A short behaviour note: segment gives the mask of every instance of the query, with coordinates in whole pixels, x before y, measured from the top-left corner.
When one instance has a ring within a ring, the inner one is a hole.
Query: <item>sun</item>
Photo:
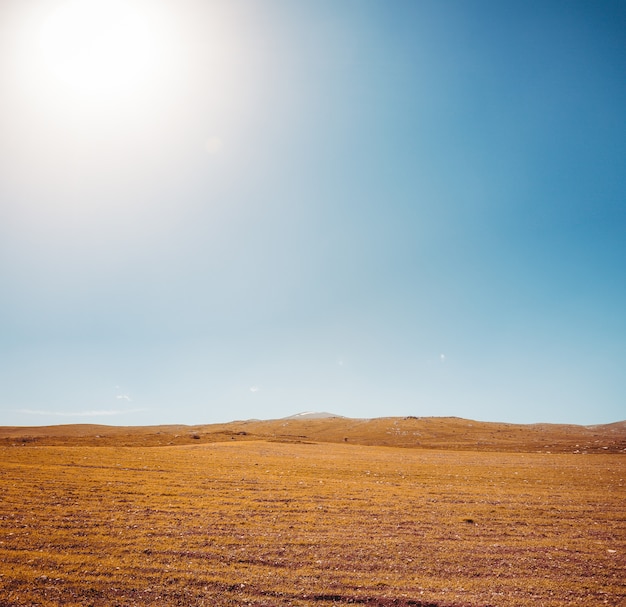
[[[68,0],[55,8],[41,23],[39,42],[43,68],[53,87],[64,89],[66,93],[101,99],[110,99],[131,94],[155,77],[162,49],[159,24],[147,8],[128,0]]]
[[[157,166],[162,167],[168,152],[178,142],[186,116],[182,110],[189,90],[187,39],[187,14],[168,0],[34,0],[30,2],[16,2],[9,28],[0,27],[1,46],[9,52],[0,53],[1,102],[7,127],[0,143],[10,142],[14,167],[10,179],[17,184],[26,184],[35,192],[33,206],[39,209],[118,208],[115,197],[96,203],[104,190],[100,185],[93,196],[84,196],[97,182],[111,188],[129,188],[129,183],[139,184]],[[29,221],[38,221],[39,213],[32,212]]]

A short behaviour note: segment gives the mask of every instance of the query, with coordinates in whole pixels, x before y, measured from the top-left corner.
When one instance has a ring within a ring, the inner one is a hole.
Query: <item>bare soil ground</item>
[[[523,452],[501,450],[462,450],[462,438],[442,449],[355,445],[359,431],[367,441],[362,424],[348,437],[345,425],[337,430],[336,442],[313,442],[317,419],[301,433],[268,431],[264,440],[236,428],[108,429],[104,427],[73,427],[74,438],[67,438],[68,427],[58,427],[46,433],[38,429],[3,429],[0,450],[0,606],[110,606],[178,605],[325,606],[336,605],[509,607],[626,605],[626,458],[618,446],[602,449],[620,433],[589,429],[589,446],[598,439],[598,447],[577,453],[535,453],[535,442]],[[456,435],[456,425],[433,419],[433,436]],[[150,447],[156,437],[179,439],[183,432],[189,445]],[[113,436],[121,443],[134,441],[135,447],[115,446]],[[393,420],[386,420],[380,428],[394,428]]]

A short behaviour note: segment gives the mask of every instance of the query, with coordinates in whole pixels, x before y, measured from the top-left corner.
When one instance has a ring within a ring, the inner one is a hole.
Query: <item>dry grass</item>
[[[0,449],[0,606],[210,605],[323,606],[335,604],[530,607],[621,605],[626,603],[626,459],[622,454],[574,455],[421,450],[330,444],[305,444],[230,440],[220,443],[172,447],[7,446]]]
[[[626,453],[626,422],[587,427],[572,425],[544,424],[527,425],[480,422],[458,418],[418,418],[414,417],[361,419],[336,417],[327,419],[285,419],[261,421],[254,420],[197,426],[170,426],[122,427],[91,425],[64,425],[34,428],[0,427],[0,445],[28,444],[33,445],[55,445],[144,446],[203,444],[228,440],[275,440],[295,442],[309,441],[398,447],[454,450],[565,453]]]

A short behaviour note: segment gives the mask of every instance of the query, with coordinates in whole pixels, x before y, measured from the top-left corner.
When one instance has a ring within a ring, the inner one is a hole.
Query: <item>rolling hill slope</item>
[[[38,444],[43,445],[162,446],[240,440],[258,440],[288,442],[344,443],[358,445],[387,446],[428,449],[570,453],[626,453],[626,422],[589,426],[550,424],[525,425],[476,421],[458,418],[432,417],[391,417],[368,419],[345,418],[328,414],[322,416],[306,414],[283,419],[235,421],[228,423],[192,426],[178,425],[130,427],[79,424],[38,427],[0,427],[0,445]]]

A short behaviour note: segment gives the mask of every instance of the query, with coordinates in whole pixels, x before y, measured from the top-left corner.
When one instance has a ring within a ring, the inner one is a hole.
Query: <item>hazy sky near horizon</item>
[[[360,418],[392,415],[455,416],[490,421],[604,423],[626,418],[626,4],[621,1],[374,1],[28,0],[0,0],[0,425],[205,423],[252,418],[277,418],[312,409]]]

